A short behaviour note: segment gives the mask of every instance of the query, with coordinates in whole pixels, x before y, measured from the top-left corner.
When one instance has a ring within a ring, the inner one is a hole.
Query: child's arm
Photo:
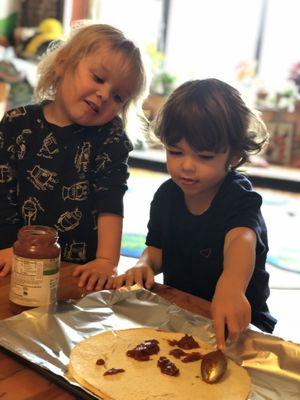
[[[17,132],[21,132],[20,126],[16,125],[15,119],[9,117],[9,112],[13,113],[14,109],[6,113],[0,122],[0,169],[1,173],[0,184],[0,249],[5,251],[11,247],[17,238],[18,229],[23,225],[23,220],[19,214],[18,203],[18,169],[17,165],[18,161],[18,153],[20,150],[16,142],[16,138]],[[0,259],[0,265],[3,265],[3,258],[1,254]],[[2,272],[7,274],[3,271],[7,270],[2,268]]]
[[[12,247],[10,248],[8,248],[0,250],[0,278],[3,277],[4,277],[10,272],[12,267],[13,251]]]
[[[119,260],[120,254],[120,248],[122,229],[122,224],[123,220],[121,216],[114,214],[110,214],[101,214],[98,218],[98,244],[97,248],[96,259],[84,265],[76,267],[72,275],[79,278],[78,286],[83,287],[85,286],[87,290],[100,290],[104,288],[109,289],[112,287],[113,279]]]
[[[254,269],[256,253],[256,235],[254,231],[245,227],[231,229],[226,235],[224,245],[224,257],[223,272],[218,281],[212,303],[212,315],[214,322],[217,346],[221,348],[225,346],[225,340],[224,336],[225,326],[227,325],[230,340],[236,340],[241,332],[247,327],[251,320],[251,307],[245,295],[246,290]]]
[[[137,283],[146,288],[149,289],[153,286],[154,282],[154,275],[158,274],[161,270],[162,264],[162,250],[156,247],[148,246],[143,252],[138,261],[134,267],[128,270],[123,274],[116,277],[113,285],[114,289],[117,289],[124,285],[130,286]]]

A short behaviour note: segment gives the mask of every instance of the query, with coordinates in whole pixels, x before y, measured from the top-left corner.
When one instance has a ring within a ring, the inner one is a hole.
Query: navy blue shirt
[[[62,259],[69,262],[84,263],[95,258],[97,247],[97,221],[99,214],[107,212],[123,216],[123,196],[127,188],[126,182],[128,177],[127,158],[132,146],[124,131],[122,120],[118,116],[104,126],[83,127],[75,124],[64,127],[60,127],[46,122],[43,113],[43,104],[21,107],[8,111],[3,117],[0,127],[0,248],[10,247],[16,239],[19,226],[30,224],[51,226],[57,229],[62,250]]]
[[[260,210],[262,202],[261,196],[253,190],[250,182],[246,177],[232,170],[227,175],[209,208],[203,214],[196,216],[190,213],[186,206],[183,192],[171,179],[162,184],[157,191],[151,204],[150,217],[146,245],[162,249],[162,270],[164,277],[164,283],[171,286],[211,301],[213,297],[217,282],[223,270],[223,250],[225,237],[228,231],[236,227],[247,227],[255,231],[257,238],[255,269],[247,289],[246,294],[252,309],[252,323],[264,331],[272,332],[276,323],[275,319],[269,313],[266,301],[270,293],[268,284],[269,276],[265,268],[266,257],[268,249],[267,232],[265,223]]]

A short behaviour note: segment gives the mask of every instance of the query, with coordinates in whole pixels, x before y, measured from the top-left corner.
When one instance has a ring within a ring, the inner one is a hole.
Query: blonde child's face
[[[166,146],[167,154],[167,165],[168,171],[172,179],[181,189],[184,193],[186,200],[192,199],[202,201],[211,201],[222,183],[227,173],[229,164],[235,165],[239,159],[238,157],[230,157],[229,150],[223,153],[217,153],[210,151],[198,151],[194,149],[187,143],[185,139],[181,139],[175,146]]]
[[[123,108],[132,95],[133,91],[133,83],[124,70],[124,57],[122,53],[114,51],[106,46],[84,57],[78,64],[75,69],[69,68],[64,72],[63,67],[64,63],[58,64],[56,71],[60,79],[52,109],[55,114],[54,117],[56,123],[61,126],[65,126],[75,123],[84,126],[97,126],[106,124],[121,112]]]

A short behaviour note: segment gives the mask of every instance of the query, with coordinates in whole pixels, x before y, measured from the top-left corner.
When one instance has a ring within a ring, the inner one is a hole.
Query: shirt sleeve
[[[11,247],[16,239],[18,230],[21,225],[21,220],[18,209],[17,192],[16,166],[17,148],[14,136],[13,134],[14,130],[11,122],[9,113],[6,112],[0,124],[0,249]]]
[[[147,226],[148,228],[148,232],[146,238],[146,242],[145,242],[147,246],[152,246],[161,249],[162,247],[162,216],[161,214],[163,209],[161,187],[155,194],[150,207],[150,216],[149,221]]]
[[[263,253],[265,254],[268,250],[267,229],[261,212],[262,198],[259,194],[252,190],[247,190],[243,189],[238,191],[233,201],[226,219],[225,226],[225,235],[230,230],[237,227],[246,227],[253,230],[256,234],[257,240],[257,255]]]
[[[127,180],[129,175],[128,170],[128,154],[133,148],[131,143],[123,129],[123,125],[121,120],[117,117],[113,122],[109,128],[109,133],[102,146],[100,146],[98,153],[95,158],[95,164],[92,173],[92,187],[98,214],[103,213],[111,213],[123,216],[123,197],[127,189]]]
[[[247,191],[245,190],[237,195],[232,204],[231,210],[226,219],[225,228],[226,233],[230,230],[236,227],[247,227],[254,230],[256,232],[258,232],[261,226],[262,218],[260,210],[262,202],[261,196],[257,193],[253,191]]]

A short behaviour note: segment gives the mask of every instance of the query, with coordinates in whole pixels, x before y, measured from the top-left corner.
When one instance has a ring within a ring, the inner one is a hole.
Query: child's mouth
[[[85,102],[94,113],[98,113],[99,111],[99,107],[95,104],[92,102],[88,100],[85,100]]]
[[[197,180],[194,179],[181,177],[180,179],[183,184],[186,185],[193,185],[197,183]]]

